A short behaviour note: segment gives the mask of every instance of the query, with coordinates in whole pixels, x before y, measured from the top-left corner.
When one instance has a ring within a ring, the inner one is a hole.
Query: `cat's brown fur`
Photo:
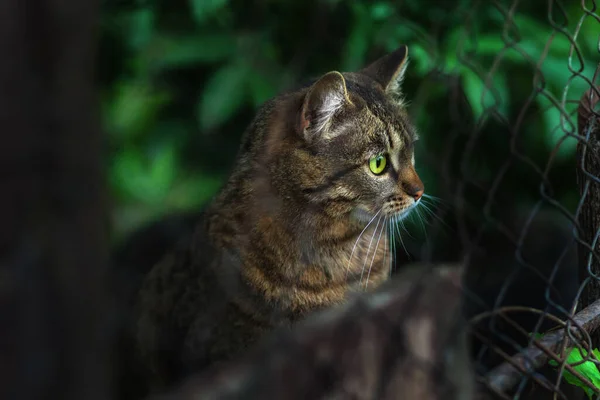
[[[423,191],[423,186],[414,168],[413,144],[417,136],[406,115],[398,90],[406,64],[407,48],[403,46],[357,73],[330,72],[309,86],[278,96],[264,105],[245,134],[236,166],[228,181],[210,205],[192,241],[154,267],[145,280],[139,296],[137,330],[138,347],[144,362],[154,372],[153,382],[169,383],[191,371],[238,355],[275,327],[290,326],[311,312],[342,303],[353,292],[376,287],[389,277],[390,257],[387,227],[390,219],[404,217],[418,201]],[[387,172],[377,176],[369,170],[369,158],[380,154],[389,154]]]

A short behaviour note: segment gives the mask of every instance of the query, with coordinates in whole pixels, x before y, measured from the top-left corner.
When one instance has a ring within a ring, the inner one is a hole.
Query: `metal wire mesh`
[[[422,162],[427,165],[437,164],[445,182],[446,194],[452,201],[452,210],[439,216],[441,221],[455,220],[472,281],[467,280],[466,302],[481,305],[482,314],[471,314],[475,337],[483,342],[475,361],[477,367],[496,365],[524,350],[535,346],[551,326],[551,319],[561,327],[569,327],[583,293],[590,280],[597,280],[598,252],[598,231],[592,234],[593,242],[584,242],[580,221],[583,205],[590,190],[600,181],[588,171],[579,182],[580,188],[586,188],[577,202],[560,197],[562,191],[577,184],[575,169],[583,167],[581,150],[590,144],[590,128],[585,131],[581,120],[577,131],[577,108],[585,90],[591,89],[598,73],[600,20],[596,3],[582,1],[577,11],[568,13],[560,1],[537,2],[535,7],[547,7],[546,36],[534,38],[519,16],[520,10],[529,5],[519,1],[508,2],[473,2],[463,15],[464,24],[456,51],[458,75],[464,79],[463,67],[477,75],[492,95],[488,99],[483,92],[478,117],[470,122],[465,110],[460,109],[463,87],[452,74],[442,77],[453,90],[449,97],[451,122],[443,146],[447,148],[444,162],[429,160]],[[567,385],[561,378],[565,371],[566,356],[572,347],[582,346],[587,335],[575,335],[566,328],[565,335],[572,340],[559,349],[558,367],[543,374],[526,372],[513,388],[502,394],[502,398],[515,398],[532,393],[531,380],[536,381],[539,390],[555,393],[556,398],[567,398],[563,391]],[[510,59],[523,59],[524,69],[506,73],[510,80],[522,78],[526,88],[507,105],[495,77],[510,68]],[[526,142],[541,135],[554,136],[553,146],[540,158]],[[552,228],[544,223],[535,226],[548,215],[564,224],[562,239],[552,242]],[[487,277],[504,282],[488,299],[481,299]],[[486,54],[489,36],[502,38],[502,45],[492,54]],[[535,114],[550,112],[557,117],[543,126],[535,118]],[[546,84],[560,68],[565,79],[555,88]],[[593,53],[582,50],[582,42],[590,39],[591,33],[595,44]],[[563,55],[560,64],[548,65],[552,51]],[[481,154],[482,148],[491,149],[486,141],[496,141],[495,154]],[[572,158],[566,163],[560,152],[566,147],[572,148]],[[514,212],[523,196],[528,198],[521,216]],[[486,368],[478,368],[482,383],[488,384]],[[496,272],[489,271],[502,255],[507,255]],[[579,262],[585,262],[584,268],[578,268],[574,249],[579,244]],[[494,172],[483,179],[479,173],[484,166]],[[563,178],[557,170],[571,169]],[[573,149],[577,144],[581,151],[575,156]],[[453,156],[461,159],[459,163],[452,163]],[[432,236],[439,225],[428,230]],[[586,125],[595,118],[588,114]],[[571,179],[566,187],[561,179]],[[435,259],[435,252],[430,249],[428,254]],[[534,252],[542,249],[546,257]],[[530,296],[516,296],[519,291]],[[503,241],[502,250],[496,245]]]

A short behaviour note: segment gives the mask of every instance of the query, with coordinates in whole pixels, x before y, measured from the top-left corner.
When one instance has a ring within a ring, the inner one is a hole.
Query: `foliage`
[[[582,13],[577,2],[571,2],[564,13],[549,17],[545,6],[521,6],[511,20],[500,8],[485,4],[474,7],[471,1],[442,2],[419,0],[397,2],[390,0],[344,2],[336,0],[242,2],[233,0],[191,0],[187,2],[106,0],[104,4],[98,78],[102,93],[104,126],[110,135],[110,177],[115,203],[115,231],[118,236],[163,213],[199,207],[216,191],[234,161],[238,139],[258,106],[276,93],[308,77],[334,69],[353,70],[403,43],[408,43],[411,62],[405,87],[409,99],[416,98],[411,113],[425,140],[421,150],[434,155],[443,152],[447,118],[439,115],[440,105],[449,100],[448,84],[440,84],[439,77],[458,78],[472,113],[464,122],[465,132],[471,126],[485,127],[488,135],[481,154],[497,151],[497,139],[507,131],[498,121],[516,121],[523,107],[527,107],[522,146],[541,168],[556,146],[559,166],[572,163],[575,139],[565,137],[565,131],[574,132],[571,100],[579,98],[588,83],[569,69],[590,77],[594,66],[589,60],[595,46],[594,24],[584,21],[577,42],[580,60],[565,32],[574,32]],[[507,155],[498,154],[484,160],[470,159],[479,179],[490,179]],[[425,183],[434,191],[441,184],[436,173],[424,170]],[[563,174],[555,178],[567,203],[574,190],[562,183]]]
[[[589,356],[587,350],[578,348],[572,348],[567,350],[567,358],[566,363],[573,366],[574,369],[584,377],[588,379],[597,389],[600,389],[600,372],[596,364],[592,361],[588,360],[584,361],[584,358]],[[589,387],[573,374],[566,369],[563,373],[563,377],[568,383],[582,388],[590,399],[594,398],[594,390]],[[600,360],[600,351],[595,348],[592,352],[596,360]],[[550,359],[549,364],[555,367],[559,368],[559,363]]]

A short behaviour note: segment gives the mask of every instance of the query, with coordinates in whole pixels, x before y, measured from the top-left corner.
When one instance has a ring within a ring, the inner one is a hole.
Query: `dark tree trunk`
[[[107,328],[106,298],[103,285],[107,261],[104,190],[102,171],[102,139],[95,114],[94,72],[96,2],[73,0],[54,1],[0,0],[0,177],[0,399],[104,399],[109,397],[108,366],[110,332]]]
[[[578,216],[579,230],[578,235],[581,242],[578,247],[579,253],[579,272],[581,283],[587,282],[585,289],[582,293],[578,305],[579,309],[583,309],[600,298],[600,241],[598,237],[600,230],[600,115],[597,110],[599,102],[598,92],[591,89],[583,95],[579,108],[578,121],[579,133],[582,137],[577,147],[577,173],[579,190],[582,197]],[[593,347],[600,345],[600,333],[596,332],[592,335]]]

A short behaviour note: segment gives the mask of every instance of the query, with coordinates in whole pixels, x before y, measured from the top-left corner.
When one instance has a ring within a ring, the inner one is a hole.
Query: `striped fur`
[[[416,203],[414,192],[423,188],[414,167],[413,147],[417,134],[396,94],[406,65],[406,50],[405,46],[358,72],[350,73],[330,72],[309,85],[281,95],[264,104],[244,135],[235,169],[222,189],[209,206],[193,240],[155,266],[147,277],[139,296],[138,347],[145,364],[152,368],[152,383],[168,384],[194,370],[238,356],[262,336],[276,327],[289,326],[312,312],[343,303],[352,293],[375,288],[388,278],[391,258],[387,228],[391,218],[404,216]],[[384,153],[389,155],[389,169],[378,177],[369,170],[369,158]]]

